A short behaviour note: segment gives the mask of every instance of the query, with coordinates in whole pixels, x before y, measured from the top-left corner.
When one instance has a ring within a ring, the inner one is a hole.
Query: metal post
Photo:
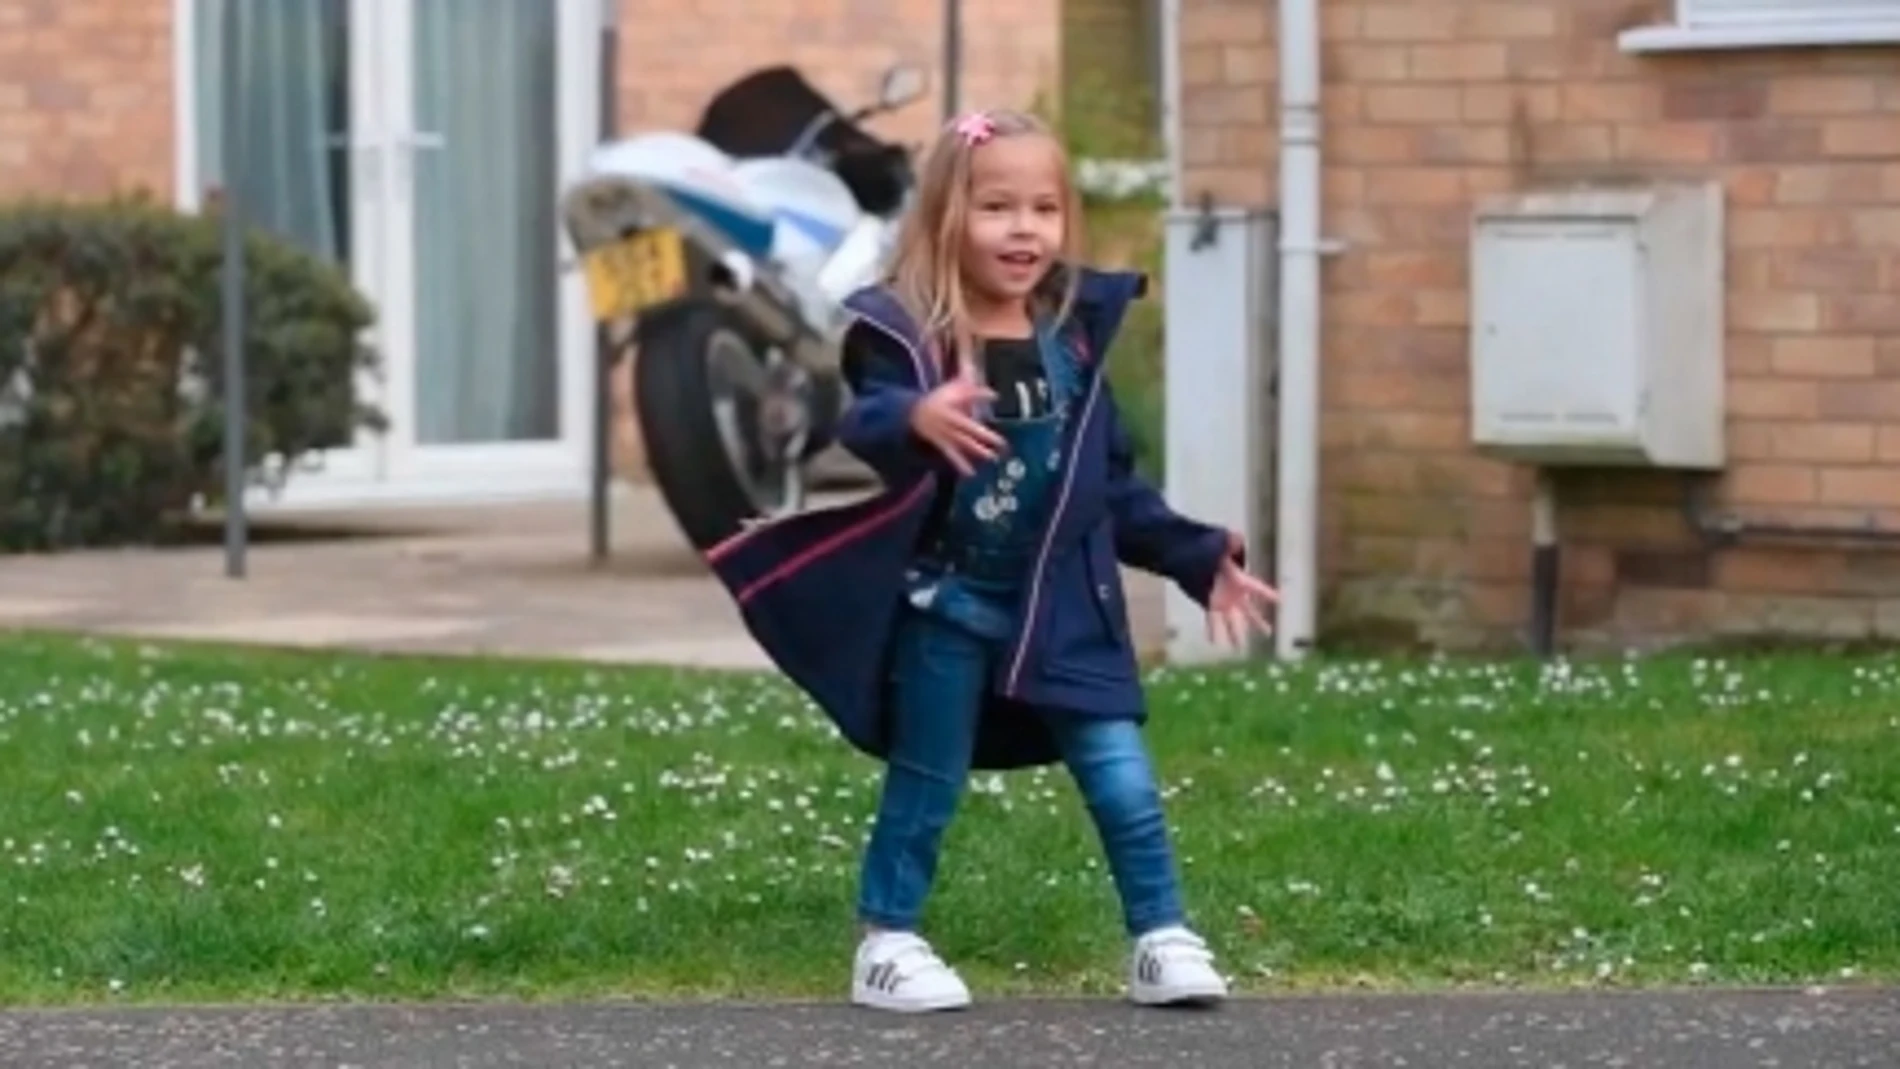
[[[952,121],[961,110],[960,90],[962,50],[962,0],[943,0],[943,22],[942,61],[943,105],[945,122]]]
[[[1556,646],[1560,592],[1560,546],[1558,528],[1556,478],[1547,468],[1538,468],[1532,503],[1532,555],[1531,646],[1536,657],[1547,658],[1553,656]]]
[[[222,278],[225,498],[225,534],[226,576],[238,580],[246,575],[248,528],[246,509],[246,457],[247,395],[244,363],[245,276],[240,171],[244,92],[239,67],[242,60],[241,11],[239,0],[226,0],[222,14],[222,205],[223,247]]]
[[[610,551],[610,491],[612,475],[611,435],[612,431],[611,376],[615,354],[610,324],[601,321],[596,326],[590,521],[591,557],[596,564],[606,561]],[[600,0],[601,20],[599,87],[600,138],[604,143],[617,135],[617,0]]]

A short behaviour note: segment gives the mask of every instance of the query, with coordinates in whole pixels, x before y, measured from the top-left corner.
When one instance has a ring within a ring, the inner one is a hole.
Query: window
[[[237,7],[236,28],[241,65],[236,78],[227,78],[223,45],[227,6],[237,0],[194,0],[193,16],[198,198],[203,203],[218,196],[224,183],[224,92],[227,85],[238,84],[249,105],[240,108],[243,127],[237,134],[245,159],[238,188],[249,221],[330,262],[348,265],[351,197],[347,147],[349,141],[350,5],[344,0],[323,0]]]
[[[1621,34],[1620,42],[1625,51],[1640,52],[1900,43],[1900,0],[1676,0],[1676,17],[1673,23],[1632,29]]]

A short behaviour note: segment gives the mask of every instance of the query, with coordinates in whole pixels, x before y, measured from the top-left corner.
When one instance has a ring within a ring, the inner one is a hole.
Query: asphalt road
[[[1900,1066],[1900,990],[1708,992],[1618,994],[1325,997],[1238,1001],[1217,1012],[1147,1012],[1112,1002],[1006,1002],[955,1015],[909,1021],[829,1006],[468,1005],[22,1011],[0,1013],[0,1065],[12,1069],[209,1069],[334,1069],[534,1067],[538,1069],[792,1069],[817,1066],[1048,1069],[1103,1067],[1386,1069],[1823,1069]]]

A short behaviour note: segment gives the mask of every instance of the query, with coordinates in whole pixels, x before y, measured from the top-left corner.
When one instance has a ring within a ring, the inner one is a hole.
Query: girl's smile
[[[1046,258],[1037,250],[1023,250],[1002,253],[997,257],[1001,265],[999,270],[1010,291],[1022,290],[1026,292],[1038,282],[1047,268]]]

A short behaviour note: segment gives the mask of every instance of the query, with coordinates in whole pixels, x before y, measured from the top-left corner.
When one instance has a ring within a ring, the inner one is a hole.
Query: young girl
[[[838,429],[841,442],[880,474],[885,491],[851,507],[811,512],[748,530],[708,554],[762,645],[858,748],[887,762],[882,798],[863,863],[858,913],[865,931],[853,968],[852,1000],[867,1007],[908,1012],[961,1008],[971,1001],[965,984],[916,932],[942,839],[972,768],[1007,769],[1064,761],[1081,790],[1106,852],[1132,940],[1129,996],[1147,1005],[1216,1002],[1227,994],[1206,944],[1188,928],[1174,858],[1140,725],[1145,714],[1117,562],[1166,575],[1209,609],[1209,626],[1237,639],[1247,626],[1266,627],[1260,608],[1275,592],[1245,572],[1235,536],[1179,516],[1135,473],[1102,362],[1141,276],[1075,269],[1080,215],[1062,149],[1043,124],[1026,114],[996,111],[967,115],[945,129],[928,156],[887,284],[852,295],[843,366],[855,396]]]

